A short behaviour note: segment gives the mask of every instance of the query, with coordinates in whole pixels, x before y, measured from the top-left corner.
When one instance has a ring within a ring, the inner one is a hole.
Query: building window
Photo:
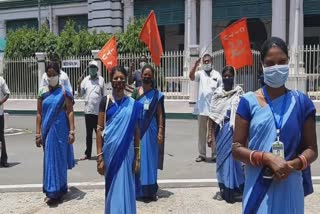
[[[82,29],[87,29],[88,27],[88,15],[86,14],[84,15],[66,16],[62,16],[58,17],[59,29],[59,35],[62,32],[66,25],[67,21],[73,21],[75,23],[75,27],[76,31],[80,31]]]

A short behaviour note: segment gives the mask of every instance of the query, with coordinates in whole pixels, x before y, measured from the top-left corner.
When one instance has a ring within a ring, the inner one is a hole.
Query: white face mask
[[[289,68],[288,64],[284,64],[286,65],[276,65],[268,67],[264,67],[263,69],[264,73],[264,80],[265,84],[273,88],[278,88],[284,85],[286,82],[288,78],[289,72]]]
[[[48,82],[51,87],[54,87],[58,85],[59,80],[59,76],[56,76],[52,77],[48,77]]]
[[[202,67],[204,71],[209,72],[212,70],[212,64],[210,63],[206,64],[203,64]]]

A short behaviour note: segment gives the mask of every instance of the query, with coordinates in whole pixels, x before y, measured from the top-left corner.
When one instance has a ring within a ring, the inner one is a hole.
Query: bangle
[[[306,169],[308,166],[307,160],[306,160],[305,156],[301,154],[301,155],[298,156],[298,157],[301,161],[302,162],[302,166],[300,170],[302,171]]]
[[[75,132],[76,131],[73,130],[69,131],[69,134],[75,134]]]
[[[253,161],[253,155],[256,151],[257,150],[253,150],[252,152],[251,150],[250,157],[250,164],[253,166],[255,166],[255,163]]]
[[[99,131],[103,130],[103,127],[99,125],[97,125],[97,131]]]
[[[164,126],[159,126],[159,129],[164,129]]]
[[[101,153],[97,154],[97,157],[101,156],[103,153],[102,151]]]
[[[41,134],[35,134],[35,137],[41,137]]]
[[[134,147],[134,149],[136,149],[140,150],[140,147]]]

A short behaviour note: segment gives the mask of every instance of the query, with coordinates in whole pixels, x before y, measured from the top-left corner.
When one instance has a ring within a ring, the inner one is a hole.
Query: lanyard
[[[270,98],[266,89],[266,86],[265,86],[261,89],[263,89],[263,93],[266,100],[272,112],[276,127],[277,139],[278,142],[280,137],[280,132],[282,125],[284,115],[287,101],[288,97],[286,92],[284,99],[284,100],[282,104],[280,118],[280,119],[278,122],[275,116],[274,109]]]

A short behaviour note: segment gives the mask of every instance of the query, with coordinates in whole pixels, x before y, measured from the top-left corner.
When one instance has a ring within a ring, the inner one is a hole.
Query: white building
[[[254,49],[258,49],[266,38],[272,35],[281,37],[291,44],[293,41],[293,37],[295,5],[295,0],[181,0],[50,0],[41,0],[40,18],[42,22],[47,22],[54,33],[59,34],[63,28],[67,20],[71,19],[75,21],[77,25],[91,29],[113,33],[125,30],[128,23],[135,17],[146,17],[151,10],[156,11],[161,37],[165,50],[183,50],[189,44],[199,44],[202,49],[208,45],[213,38],[217,35],[229,24],[240,18],[244,17],[248,17],[248,25],[251,42]],[[37,28],[38,24],[38,0],[0,0],[0,38],[5,38],[7,32],[22,26],[34,27]],[[305,25],[299,29],[299,44],[320,44],[320,0],[300,0],[301,7],[300,14],[300,23]],[[220,43],[219,38],[214,40],[213,45],[213,49],[220,49]],[[190,27],[190,31],[188,31],[188,22]]]

